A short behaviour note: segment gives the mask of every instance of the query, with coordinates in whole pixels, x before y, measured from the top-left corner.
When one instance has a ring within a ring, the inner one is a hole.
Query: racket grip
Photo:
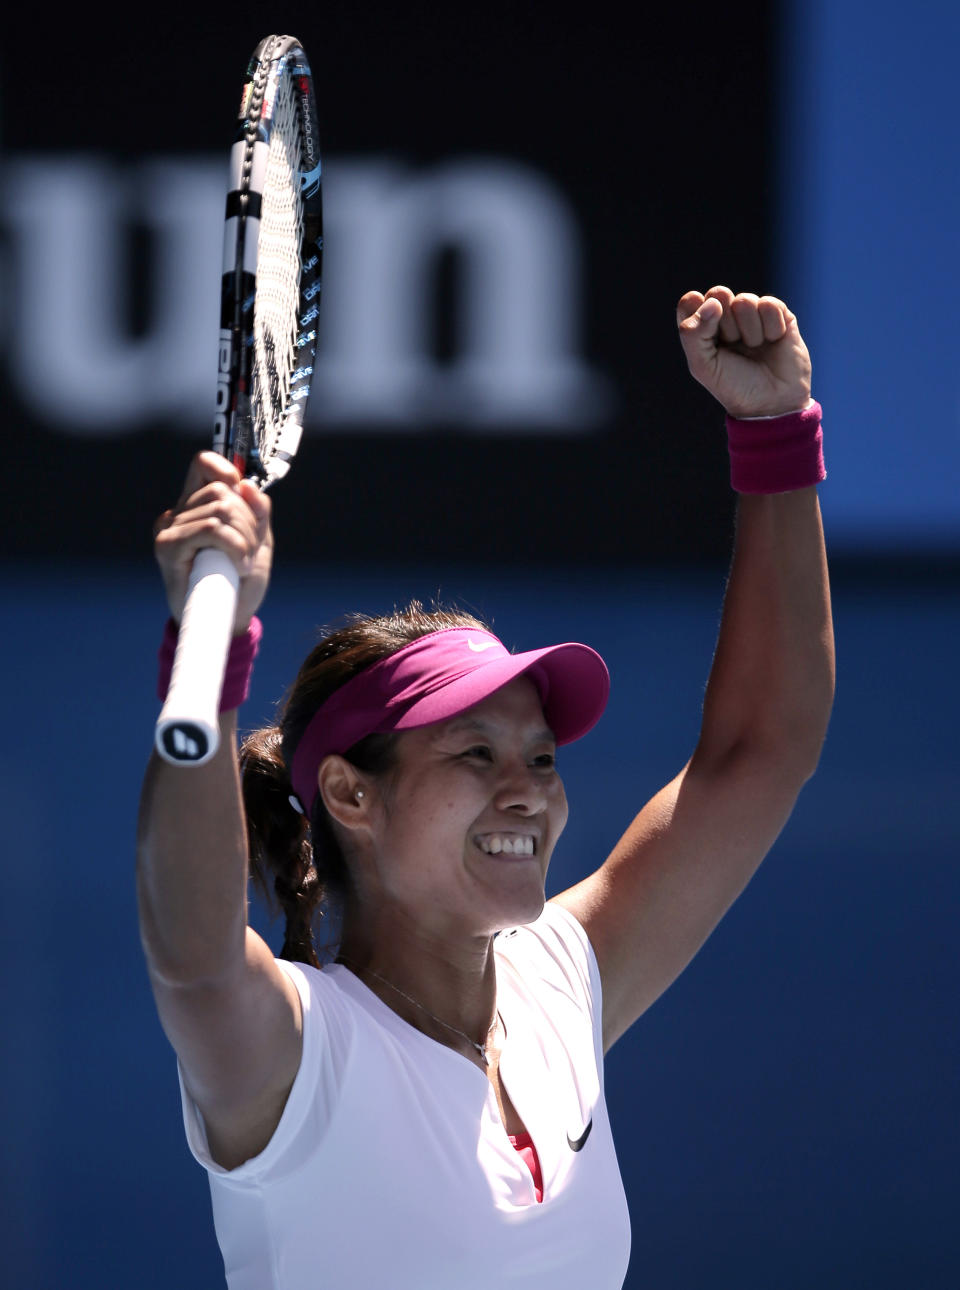
[[[171,764],[200,765],[210,760],[216,753],[219,743],[218,711],[226,661],[232,635],[240,576],[229,557],[220,550],[210,548],[198,552],[192,567],[177,643],[169,689],[156,725],[155,742],[158,754]]]

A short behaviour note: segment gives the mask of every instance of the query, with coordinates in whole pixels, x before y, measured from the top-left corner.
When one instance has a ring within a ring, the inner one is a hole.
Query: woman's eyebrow
[[[501,732],[501,728],[497,724],[473,717],[464,716],[444,722],[435,737],[440,738],[447,735],[469,732],[481,734],[491,737]],[[555,736],[549,728],[545,727],[531,732],[529,738],[533,741],[555,742]]]

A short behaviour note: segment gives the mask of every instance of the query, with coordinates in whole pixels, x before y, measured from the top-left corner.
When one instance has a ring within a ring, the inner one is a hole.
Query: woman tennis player
[[[815,484],[823,477],[819,407],[810,398],[810,360],[793,314],[782,301],[718,288],[684,294],[678,305],[679,335],[691,372],[726,409],[733,486],[740,494],[734,556],[698,743],[687,766],[639,812],[607,860],[575,886],[545,904],[544,877],[568,813],[554,750],[588,732],[602,713],[609,683],[602,660],[584,644],[560,644],[513,655],[475,618],[411,608],[383,618],[356,618],[318,644],[295,679],[276,727],[255,733],[236,756],[236,709],[245,694],[272,557],[269,502],[222,458],[204,452],[192,463],[181,502],[158,522],[156,549],[175,623],[195,552],[213,544],[234,558],[243,579],[224,690],[220,752],[208,765],[184,769],[153,758],[144,784],[139,849],[139,895],[143,943],[161,1020],[179,1059],[188,1143],[210,1176],[216,1227],[231,1290],[346,1288],[604,1290],[622,1285],[629,1256],[629,1218],[603,1097],[603,1055],[687,965],[769,850],[818,761],[833,696],[833,655],[827,572]],[[280,896],[288,921],[280,960],[246,924],[250,868]],[[321,900],[341,917],[338,960],[320,971],[310,927]]]

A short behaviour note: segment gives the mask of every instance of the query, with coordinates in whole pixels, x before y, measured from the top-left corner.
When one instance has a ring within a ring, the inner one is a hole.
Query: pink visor
[[[348,680],[317,710],[301,738],[292,761],[291,780],[297,796],[309,814],[317,789],[317,772],[324,757],[332,753],[343,754],[368,734],[416,728],[450,719],[483,700],[520,675],[529,675],[539,690],[546,720],[558,744],[568,744],[588,732],[601,717],[609,694],[609,673],[600,655],[583,644],[567,643],[512,655],[493,634],[479,629],[446,628],[419,638]]]

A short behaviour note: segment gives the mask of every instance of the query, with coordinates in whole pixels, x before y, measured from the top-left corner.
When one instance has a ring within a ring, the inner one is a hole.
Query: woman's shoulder
[[[332,963],[319,968],[299,961],[295,962],[277,957],[275,961],[280,969],[292,982],[297,989],[305,1016],[311,1011],[319,1008],[325,1012],[330,1009],[349,1009],[350,997],[343,987],[343,977],[346,970],[342,965]]]
[[[599,975],[595,956],[586,933],[579,921],[565,908],[553,901],[548,901],[537,919],[528,924],[503,930],[496,938],[495,948],[498,955],[513,966],[518,974],[533,973],[538,980],[548,980],[570,992],[582,1001],[592,1000],[599,990]]]

